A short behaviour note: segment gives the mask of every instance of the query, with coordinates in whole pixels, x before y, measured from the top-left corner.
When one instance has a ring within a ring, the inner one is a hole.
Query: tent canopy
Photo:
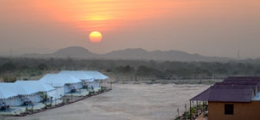
[[[40,81],[56,87],[64,86],[65,84],[69,84],[80,83],[81,81],[81,80],[74,77],[68,74],[47,74],[38,81]]]
[[[93,82],[94,80],[93,76],[88,75],[83,71],[71,71],[66,70],[62,71],[58,74],[67,74],[79,79],[86,82]]]
[[[5,89],[13,92],[19,95],[29,95],[34,94],[38,92],[40,92],[30,87],[27,87],[22,85],[18,83],[17,84],[15,83],[0,83],[1,86]]]
[[[40,92],[45,92],[50,91],[55,89],[55,88],[43,82],[34,80],[28,80],[26,81],[18,80],[14,83],[17,84],[19,84],[26,87],[30,87]]]
[[[11,91],[6,89],[1,83],[0,85],[0,99],[7,99],[11,97],[17,96],[19,95]]]
[[[91,76],[96,80],[107,80],[109,77],[97,71],[84,71],[87,75]]]

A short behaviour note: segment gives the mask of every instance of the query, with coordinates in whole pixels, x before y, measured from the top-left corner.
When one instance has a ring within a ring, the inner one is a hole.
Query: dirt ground
[[[209,85],[186,85],[164,84],[113,84],[113,90],[102,94],[97,95],[81,101],[61,107],[49,110],[35,114],[22,117],[8,117],[7,120],[170,120],[174,119],[177,115],[177,109],[179,108],[181,114],[185,109],[185,104],[187,104],[187,110],[189,107],[189,99],[209,87]]]

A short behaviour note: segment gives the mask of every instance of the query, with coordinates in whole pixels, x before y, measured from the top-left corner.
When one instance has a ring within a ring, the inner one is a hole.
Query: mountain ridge
[[[50,54],[35,54],[37,53],[31,54],[25,54],[21,56],[23,57],[36,58],[64,58],[85,59],[97,59],[118,60],[145,60],[166,61],[181,61],[190,62],[195,61],[216,62],[222,62],[235,60],[231,58],[221,57],[216,57],[204,56],[197,54],[193,54],[182,51],[175,50],[163,51],[160,50],[148,51],[144,49],[140,48],[127,48],[127,49],[111,51],[111,52],[103,54],[97,54],[92,52],[85,48],[77,46],[73,46],[71,47],[64,48],[57,50],[57,51]]]

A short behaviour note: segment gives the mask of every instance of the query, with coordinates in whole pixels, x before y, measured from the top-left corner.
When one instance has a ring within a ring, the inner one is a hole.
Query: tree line
[[[260,62],[252,62],[248,61],[246,62],[242,61],[220,62],[192,62],[170,61],[157,61],[149,60],[151,61],[127,60],[78,60],[70,58],[64,59],[51,58],[47,59],[20,58],[5,58],[1,57],[0,60],[0,75],[3,81],[13,81],[17,79],[31,79],[37,76],[42,76],[49,72],[58,72],[62,70],[96,70],[104,72],[110,75],[132,76],[147,77],[158,79],[194,79],[217,78],[223,78],[229,76],[260,76]]]

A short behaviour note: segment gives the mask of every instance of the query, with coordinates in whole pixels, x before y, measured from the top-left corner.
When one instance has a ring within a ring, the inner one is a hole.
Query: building
[[[260,119],[260,115],[257,114],[260,110],[260,92],[259,94],[260,77],[230,77],[228,78],[223,80],[223,82],[217,83],[212,86],[206,90],[194,97],[190,99],[191,103],[193,101],[203,101],[208,103],[207,111],[208,115],[208,120],[242,120],[246,119],[253,120],[258,120]]]

